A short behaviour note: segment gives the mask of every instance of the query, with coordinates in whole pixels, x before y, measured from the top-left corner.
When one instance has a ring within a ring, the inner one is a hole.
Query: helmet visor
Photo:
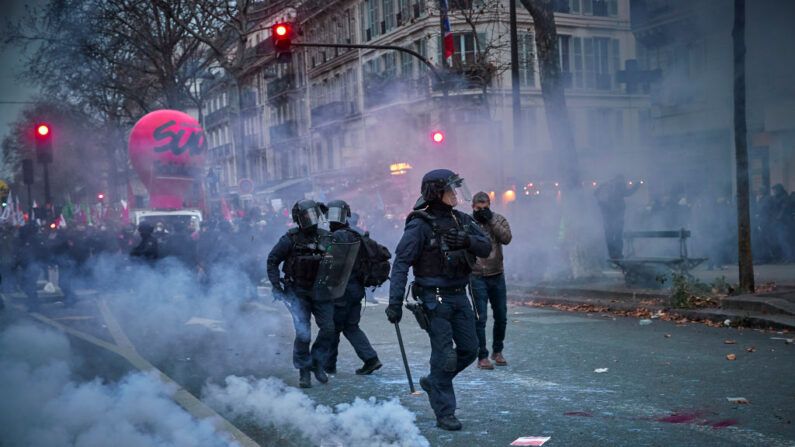
[[[450,179],[449,187],[453,189],[458,202],[465,201],[469,202],[472,200],[472,196],[468,187],[464,179],[457,175]]]
[[[344,209],[340,207],[329,207],[327,215],[328,220],[331,224],[333,222],[343,224],[347,223],[347,218],[346,213]]]
[[[299,217],[299,221],[298,223],[301,228],[305,228],[318,225],[319,221],[319,216],[316,208],[310,208],[300,212]]]

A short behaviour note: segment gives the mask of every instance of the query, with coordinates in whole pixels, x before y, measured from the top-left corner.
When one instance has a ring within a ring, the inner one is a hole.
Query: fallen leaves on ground
[[[755,352],[756,350],[756,348],[754,347],[750,347],[746,348],[746,351],[749,352]]]
[[[736,341],[734,340],[726,340],[725,339],[724,344],[736,344]]]
[[[726,354],[726,359],[729,360],[734,360],[736,359],[736,355],[734,354],[728,354],[727,356]]]
[[[665,338],[671,338],[671,334],[665,334]]]
[[[529,300],[531,301],[517,302],[516,304],[522,306],[552,308],[563,311],[579,312],[589,314],[599,314],[602,318],[609,318],[605,313],[609,313],[613,315],[643,319],[648,319],[652,317],[676,323],[678,327],[684,327],[688,323],[692,323],[696,322],[713,327],[721,327],[723,323],[719,321],[714,321],[699,319],[690,319],[675,313],[666,313],[656,310],[653,313],[650,309],[640,308],[625,310],[612,310],[605,306],[587,303],[572,304],[554,303],[550,303],[543,301]]]

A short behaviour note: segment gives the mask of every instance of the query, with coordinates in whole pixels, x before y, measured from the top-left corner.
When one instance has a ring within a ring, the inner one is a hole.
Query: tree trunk
[[[576,279],[593,277],[602,274],[597,255],[602,252],[598,249],[599,233],[593,229],[598,228],[598,213],[592,201],[586,200],[580,178],[578,159],[560,71],[556,27],[552,0],[520,0],[533,18],[535,37],[538,53],[542,94],[544,102],[547,125],[553,147],[557,155],[557,171],[562,177],[561,188],[564,194],[562,203],[563,233],[563,244],[567,253],[572,277]]]
[[[745,81],[745,0],[735,0],[734,5],[733,51],[734,67],[734,125],[736,160],[737,205],[738,233],[738,258],[740,289],[748,293],[754,293],[754,276],[751,245],[749,176],[748,168]]]

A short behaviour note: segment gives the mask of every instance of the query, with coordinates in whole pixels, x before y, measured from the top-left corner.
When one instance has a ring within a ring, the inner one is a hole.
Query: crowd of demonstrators
[[[4,292],[22,291],[27,297],[29,309],[36,309],[40,306],[39,289],[51,279],[61,289],[64,305],[73,306],[77,301],[75,290],[83,288],[83,283],[90,275],[93,261],[103,254],[118,254],[122,260],[153,265],[165,258],[173,258],[189,271],[195,273],[198,281],[208,285],[213,269],[221,263],[246,271],[251,281],[248,299],[256,297],[256,287],[264,277],[265,256],[279,234],[285,227],[285,217],[273,211],[267,215],[256,208],[237,215],[232,221],[214,218],[204,221],[200,227],[180,222],[144,222],[139,226],[108,220],[95,223],[76,219],[54,227],[40,226],[31,221],[22,226],[0,224],[0,290]],[[57,278],[51,273],[57,268]]]
[[[691,237],[688,242],[690,256],[708,257],[707,265],[712,268],[735,263],[737,259],[737,204],[731,197],[704,193],[696,195],[686,194],[683,188],[674,188],[664,194],[652,196],[645,207],[633,209],[629,217],[632,229],[645,230],[676,230],[683,228],[691,231]],[[772,192],[761,191],[751,200],[752,250],[755,263],[795,262],[795,195],[789,195],[780,183],[772,187]],[[673,246],[669,249],[678,251],[678,247]]]
[[[795,192],[788,194],[782,184],[775,184],[771,192],[761,191],[757,194],[756,199],[751,205],[753,254],[754,262],[795,262]]]

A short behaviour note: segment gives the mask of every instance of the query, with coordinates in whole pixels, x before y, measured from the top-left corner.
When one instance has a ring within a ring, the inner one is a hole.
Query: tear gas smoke
[[[316,445],[323,443],[336,443],[346,446],[392,446],[421,447],[430,445],[414,423],[415,415],[400,404],[397,399],[378,403],[374,397],[367,400],[356,398],[352,404],[339,404],[332,408],[322,405],[316,405],[313,400],[299,390],[287,386],[276,378],[257,379],[228,376],[223,386],[208,384],[202,392],[203,400],[224,414],[230,414],[237,418],[252,420],[259,424],[265,423],[296,431]]]
[[[156,446],[221,446],[238,445],[214,429],[211,421],[195,419],[170,399],[174,389],[164,384],[153,374],[139,373],[129,374],[117,383],[105,384],[98,378],[88,382],[77,382],[72,379],[74,358],[68,340],[63,334],[26,323],[10,326],[0,336],[0,399],[0,437],[7,446],[105,446],[121,441],[123,445],[147,447]]]

